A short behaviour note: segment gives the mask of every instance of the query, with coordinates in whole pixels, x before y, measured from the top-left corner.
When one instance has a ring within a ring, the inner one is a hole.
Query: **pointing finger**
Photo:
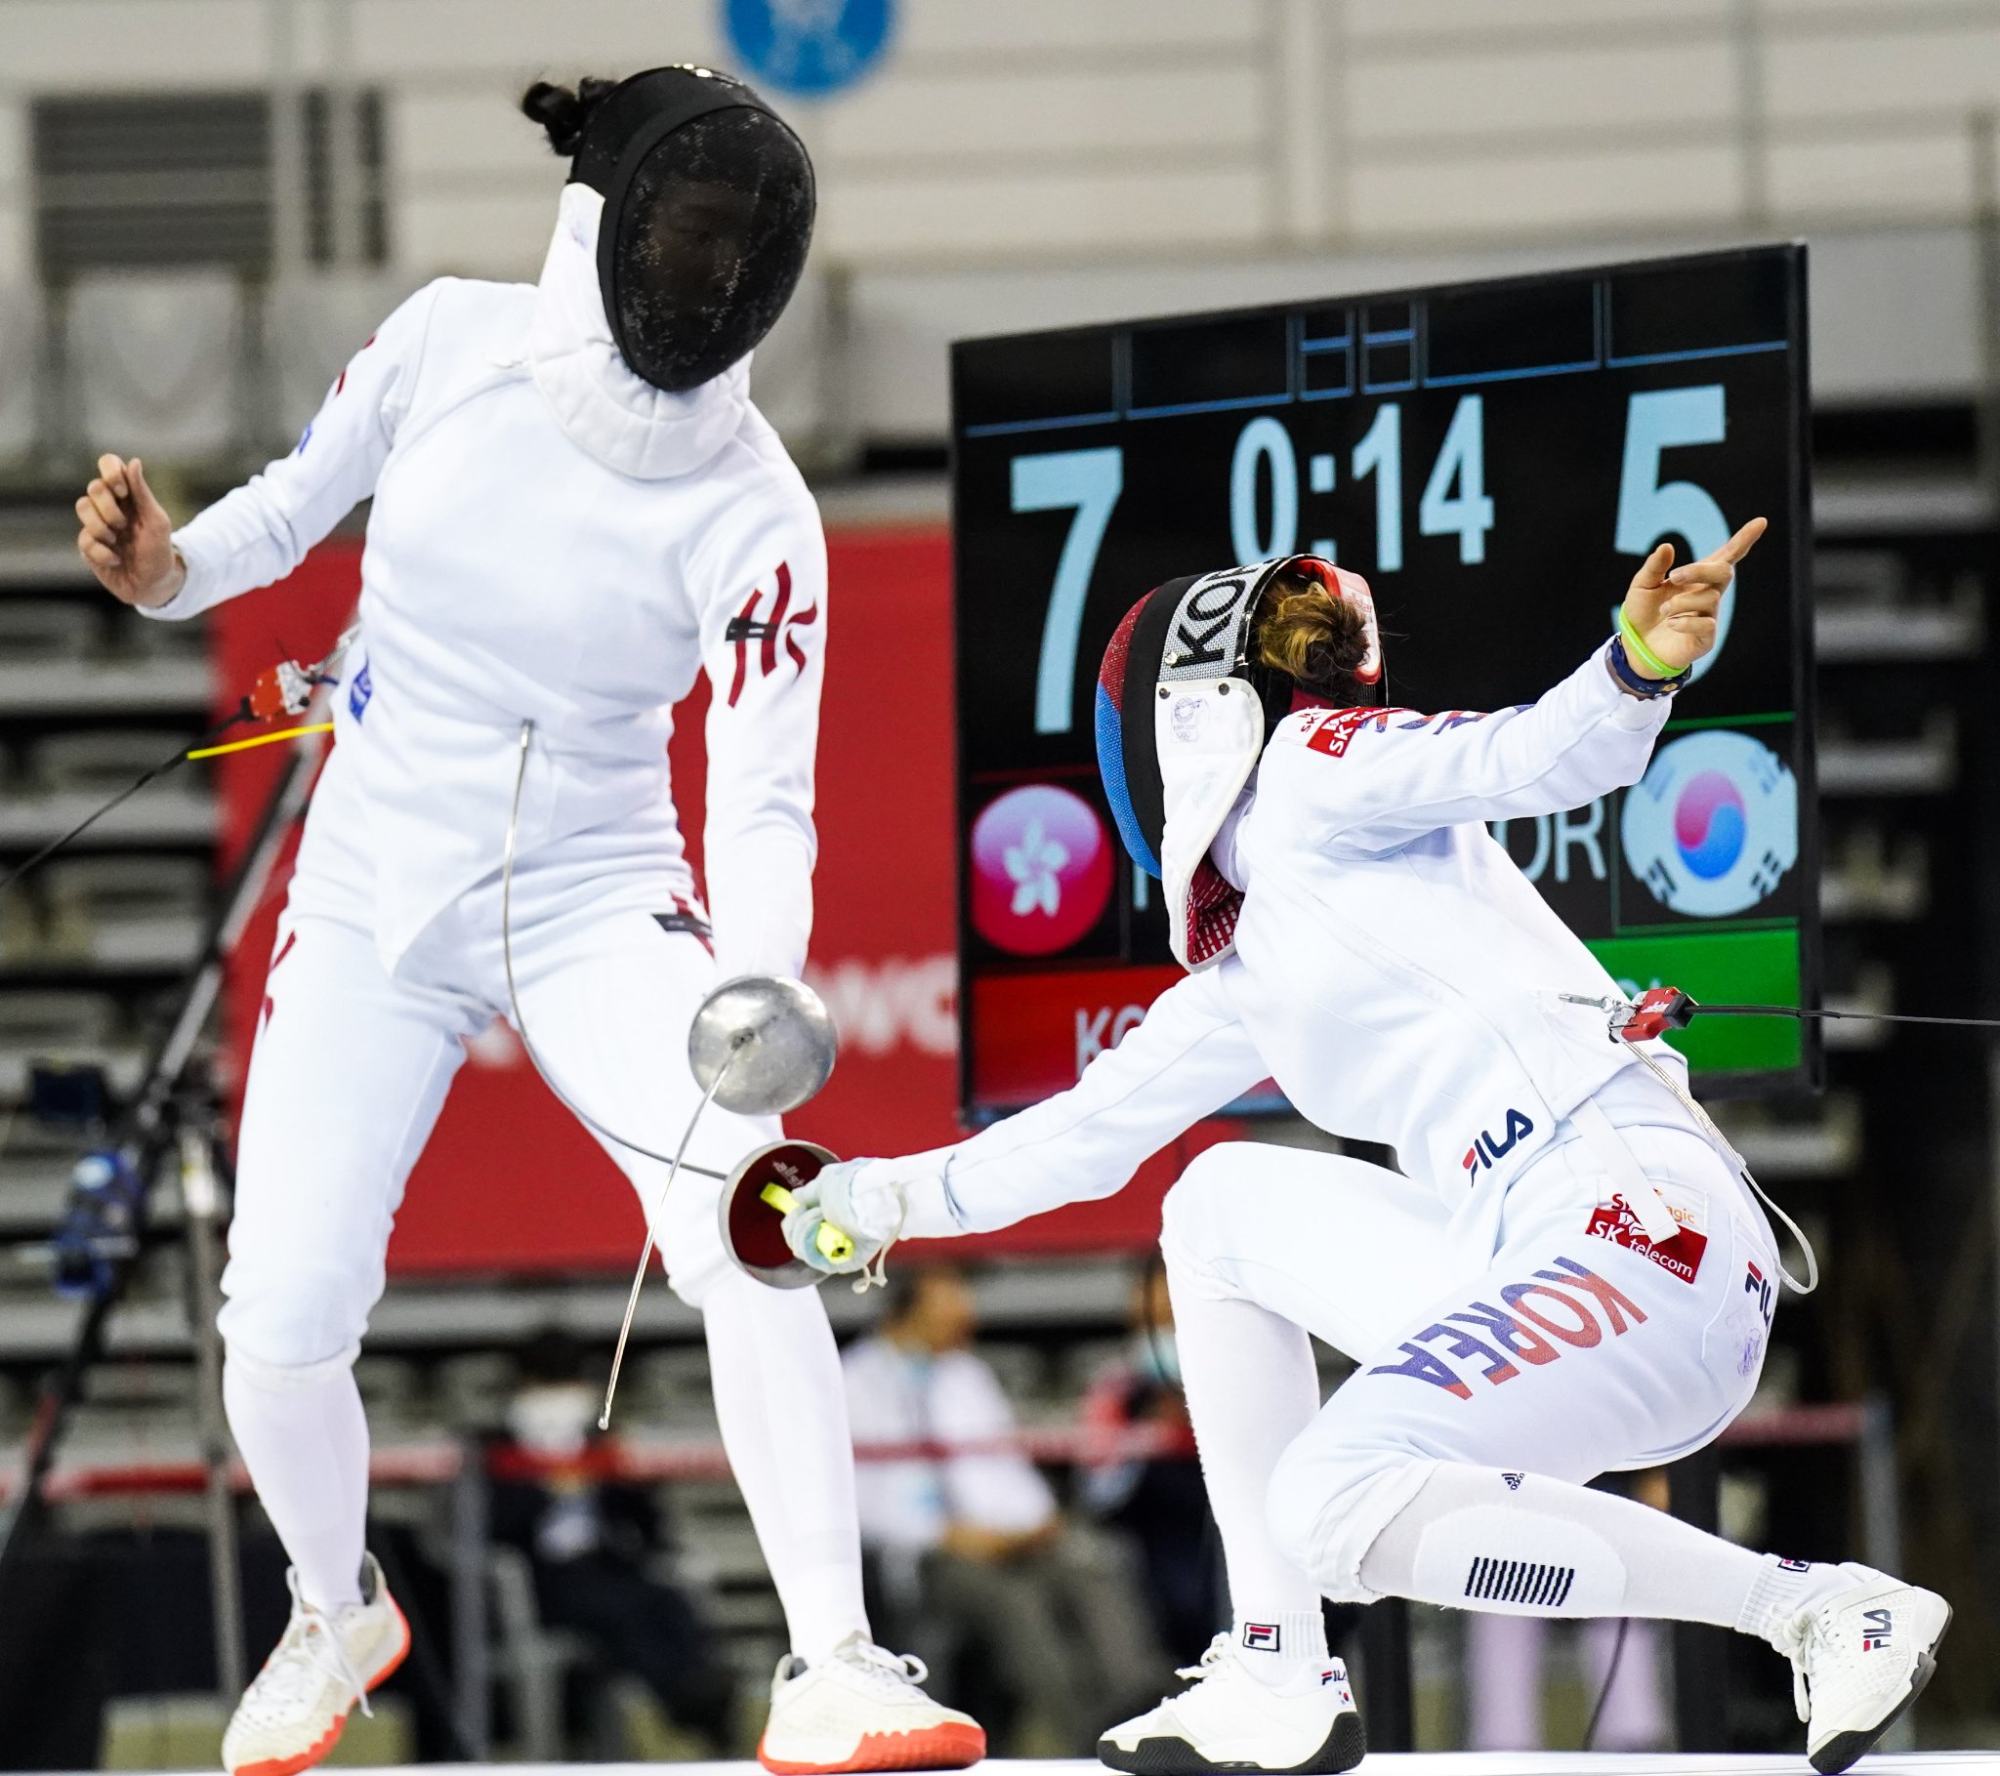
[[[98,458],[98,474],[121,500],[127,496],[126,464],[114,453],[106,453]]]
[[[1727,587],[1734,575],[1734,563],[1713,556],[1700,561],[1689,563],[1672,571],[1668,578],[1668,583],[1679,586],[1692,586]]]
[[[1747,522],[1720,548],[1708,558],[1713,561],[1733,563],[1743,559],[1768,528],[1768,519],[1758,515]]]

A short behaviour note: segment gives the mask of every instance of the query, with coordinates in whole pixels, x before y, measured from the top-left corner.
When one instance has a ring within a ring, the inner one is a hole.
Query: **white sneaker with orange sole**
[[[984,1730],[969,1716],[936,1703],[921,1688],[929,1673],[920,1659],[892,1654],[855,1634],[825,1658],[811,1663],[792,1655],[780,1660],[774,1674],[770,1714],[758,1750],[759,1761],[776,1776],[827,1776],[847,1772],[962,1769],[981,1760],[987,1748]]]
[[[223,1736],[221,1761],[232,1776],[293,1776],[319,1763],[334,1747],[354,1706],[368,1714],[367,1695],[394,1672],[410,1650],[409,1625],[391,1596],[378,1564],[371,1554],[364,1559],[361,1602],[322,1611],[301,1599],[295,1570],[287,1573],[294,1604],[285,1633],[244,1695]]]

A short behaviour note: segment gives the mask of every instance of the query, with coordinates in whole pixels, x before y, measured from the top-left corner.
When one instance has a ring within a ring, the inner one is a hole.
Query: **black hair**
[[[518,103],[522,114],[545,129],[552,151],[565,158],[574,158],[593,110],[621,83],[615,80],[591,76],[583,78],[572,88],[539,79],[528,87]]]
[[[957,1277],[964,1281],[965,1273],[961,1267],[952,1262],[928,1262],[901,1266],[891,1271],[881,1302],[880,1323],[886,1327],[904,1323],[919,1305],[924,1291],[934,1279],[941,1277]]]

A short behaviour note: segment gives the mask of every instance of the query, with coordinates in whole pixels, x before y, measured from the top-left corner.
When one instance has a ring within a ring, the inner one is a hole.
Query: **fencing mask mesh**
[[[684,393],[720,374],[764,340],[799,283],[810,242],[816,206],[814,171],[801,141],[748,86],[708,70],[676,67],[651,70],[623,82],[591,113],[570,176],[602,192],[606,205],[597,254],[600,283],[614,338],[626,362],[644,381],[667,392]]]

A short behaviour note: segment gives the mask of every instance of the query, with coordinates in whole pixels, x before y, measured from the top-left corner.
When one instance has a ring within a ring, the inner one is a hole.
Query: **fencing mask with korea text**
[[[614,340],[632,371],[657,389],[682,394],[716,377],[755,348],[773,327],[799,282],[810,243],[817,201],[813,168],[801,140],[749,86],[703,67],[672,65],[632,75],[592,105],[572,162],[570,181],[594,188],[605,200],[597,250],[599,281]]]
[[[1254,659],[1255,630],[1267,595],[1279,578],[1317,580],[1330,596],[1356,607],[1363,619],[1367,653],[1351,678],[1367,700],[1379,704],[1384,696],[1383,653],[1372,598],[1365,578],[1314,556],[1288,556],[1170,581],[1138,600],[1119,624],[1103,657],[1096,696],[1096,747],[1106,795],[1126,849],[1136,864],[1164,881],[1172,952],[1190,970],[1218,961],[1231,950],[1241,897],[1208,856],[1212,842],[1248,782],[1274,729],[1294,709],[1320,705],[1287,674]]]

